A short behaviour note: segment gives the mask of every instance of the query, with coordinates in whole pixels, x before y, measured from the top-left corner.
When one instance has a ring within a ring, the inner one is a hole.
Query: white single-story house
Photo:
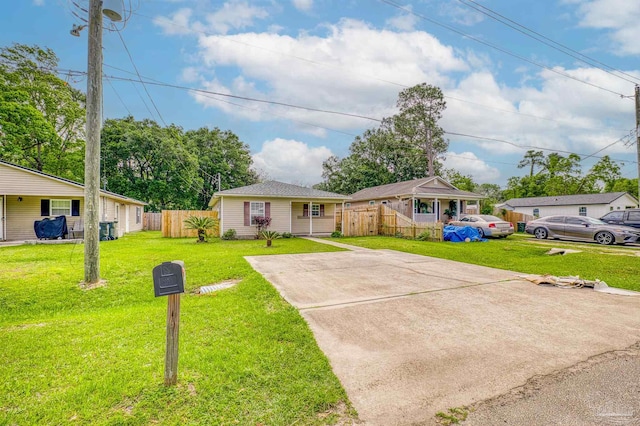
[[[510,199],[503,203],[494,207],[509,210],[537,217],[542,217],[554,215],[577,215],[588,216],[594,218],[599,218],[610,211],[638,207],[638,201],[635,197],[626,192],[615,192],[611,193],[582,194],[574,195],[519,198]]]
[[[79,183],[0,160],[0,240],[12,241],[23,240],[35,240],[34,222],[47,218],[51,219],[65,215],[68,229],[77,228],[84,215],[84,185]],[[100,205],[99,220],[114,222],[115,228],[115,235],[119,237],[129,232],[142,230],[142,216],[146,203],[106,191],[100,191]]]
[[[448,210],[456,218],[460,212],[466,212],[470,202],[477,206],[484,196],[476,193],[460,190],[442,178],[435,176],[366,188],[351,195],[351,200],[345,204],[345,208],[355,208],[370,205],[384,204],[417,222],[434,222],[446,220],[445,211]]]
[[[230,229],[234,229],[239,238],[250,238],[257,236],[256,217],[270,217],[272,221],[268,229],[282,233],[288,232],[294,235],[326,235],[336,231],[336,208],[350,198],[340,194],[274,181],[267,181],[262,183],[221,191],[214,194],[209,204],[211,208],[219,212],[220,223],[219,227],[221,236]]]

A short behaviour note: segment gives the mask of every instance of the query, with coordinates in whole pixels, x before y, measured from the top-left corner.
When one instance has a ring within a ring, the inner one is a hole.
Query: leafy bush
[[[224,232],[221,238],[224,240],[236,240],[237,238],[237,234],[235,229],[228,229],[228,230]]]
[[[281,234],[281,237],[286,239],[293,238],[293,235],[289,232],[285,232]]]
[[[272,218],[271,217],[263,216],[259,216],[254,218],[255,223],[257,227],[257,239],[261,238],[262,231],[266,230],[270,225],[272,220]]]
[[[206,242],[209,235],[208,232],[211,229],[215,228],[218,224],[218,220],[211,217],[205,216],[191,216],[184,220],[185,228],[195,230],[197,231],[198,238],[197,242]]]
[[[339,231],[335,231],[331,233],[331,237],[334,238],[339,238],[343,237],[343,234]]]

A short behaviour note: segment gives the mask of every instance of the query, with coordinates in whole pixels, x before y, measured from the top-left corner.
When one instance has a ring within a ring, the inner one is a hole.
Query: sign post
[[[168,295],[168,300],[166,330],[166,344],[164,386],[171,386],[177,383],[178,352],[179,340],[180,293],[184,293],[185,277],[184,261],[174,261],[172,262],[165,262],[157,266],[153,269],[154,291],[156,297]]]

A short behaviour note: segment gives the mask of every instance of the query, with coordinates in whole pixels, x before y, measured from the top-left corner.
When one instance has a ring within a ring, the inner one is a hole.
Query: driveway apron
[[[584,290],[537,286],[518,277],[524,274],[389,250],[370,250],[352,247],[352,251],[325,253],[246,257],[251,265],[276,287],[285,299],[298,309],[309,325],[362,420],[369,425],[403,425],[432,423],[437,412],[470,404],[500,395],[523,384],[533,376],[550,374],[602,353],[627,348],[640,340],[640,298],[605,294]]]

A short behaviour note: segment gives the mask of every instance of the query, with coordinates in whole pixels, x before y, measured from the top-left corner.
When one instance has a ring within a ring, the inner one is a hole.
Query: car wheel
[[[595,235],[595,239],[599,244],[606,245],[610,245],[614,243],[615,239],[613,235],[611,233],[607,232],[599,232],[599,233]]]
[[[484,232],[482,228],[477,228],[477,230],[479,234],[480,238],[484,238],[485,236]]]
[[[548,236],[546,229],[542,228],[536,228],[534,231],[534,236],[538,239],[546,239]]]

